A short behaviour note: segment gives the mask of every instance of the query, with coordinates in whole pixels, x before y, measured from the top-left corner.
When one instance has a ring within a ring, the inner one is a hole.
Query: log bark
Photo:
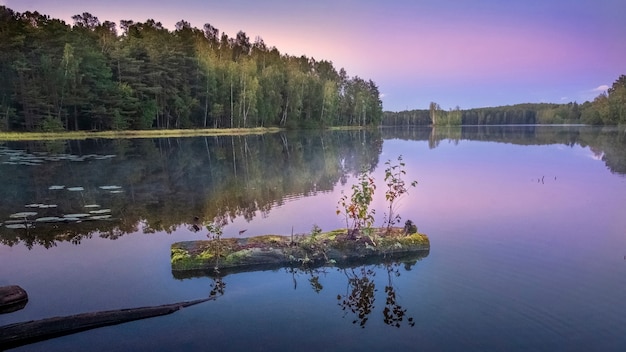
[[[183,308],[215,299],[215,297],[164,305],[87,313],[62,317],[55,317],[41,320],[18,323],[7,325],[0,327],[0,350],[8,349],[41,341],[101,327],[115,325],[127,322],[170,314],[175,312]]]

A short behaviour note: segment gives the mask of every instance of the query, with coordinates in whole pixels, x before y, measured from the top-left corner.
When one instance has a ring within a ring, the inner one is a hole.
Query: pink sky
[[[36,10],[71,23],[71,15],[88,11],[102,20],[118,22],[122,19],[141,21],[152,18],[171,29],[181,18],[200,28],[207,22],[233,37],[241,29],[252,39],[260,35],[269,46],[276,46],[281,52],[329,60],[338,68],[344,67],[350,75],[374,80],[383,95],[384,109],[391,110],[427,108],[430,101],[438,102],[443,108],[492,106],[528,102],[562,102],[591,100],[599,93],[595,88],[610,85],[622,74],[626,74],[626,28],[621,17],[626,10],[623,0],[571,0],[507,2],[492,0],[471,1],[455,0],[390,1],[374,0],[320,0],[312,2],[281,0],[256,1],[252,0],[215,1],[209,0],[173,1],[123,0],[96,1],[90,0],[0,0],[5,5],[19,12]]]

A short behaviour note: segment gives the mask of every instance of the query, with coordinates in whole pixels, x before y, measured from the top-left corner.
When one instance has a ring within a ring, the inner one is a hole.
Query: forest
[[[37,12],[19,13],[0,5],[0,131],[21,132],[44,132],[167,129],[278,127],[295,129],[337,126],[368,126],[538,124],[582,123],[596,125],[626,124],[626,75],[621,75],[606,92],[601,94],[591,102],[562,104],[532,103],[462,110],[458,107],[446,111],[433,101],[428,109],[395,112],[383,111],[378,87],[373,81],[349,76],[343,68],[337,70],[330,61],[286,55],[257,37],[253,41],[241,30],[233,38],[207,23],[200,30],[181,19],[173,32],[151,18],[142,23],[122,19],[119,24],[101,20],[88,13],[73,16],[73,25]]]
[[[591,102],[587,101],[582,104],[572,102],[565,104],[537,103],[529,103],[506,106],[478,108],[462,110],[458,107],[447,111],[442,109],[437,103],[431,102],[428,110],[414,110],[395,112],[384,111],[382,125],[387,126],[436,125],[450,126],[457,125],[492,125],[515,124],[572,124],[611,125],[626,124],[626,75],[621,75],[606,92],[599,95]]]
[[[259,36],[252,41],[242,30],[233,38],[207,23],[200,30],[181,19],[172,32],[151,18],[142,23],[122,19],[119,24],[109,21],[102,21],[88,13],[73,16],[73,25],[37,12],[19,13],[0,5],[0,131],[45,131],[205,128],[238,128],[255,127],[316,128],[340,125],[345,126],[379,125],[382,118],[382,105],[378,88],[373,81],[349,76],[343,68],[337,70],[330,61],[281,54],[277,48],[266,45]]]

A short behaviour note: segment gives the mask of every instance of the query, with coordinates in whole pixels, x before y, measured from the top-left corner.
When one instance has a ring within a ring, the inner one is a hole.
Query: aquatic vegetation
[[[88,212],[91,214],[99,214],[110,213],[111,211],[111,209],[100,209],[98,210],[94,210]]]
[[[115,157],[115,155],[98,155],[94,154],[78,155],[64,153],[42,152],[42,151],[30,153],[24,150],[11,149],[7,148],[0,149],[0,157],[4,156],[9,158],[1,163],[8,165],[38,166],[46,164],[48,162],[58,162],[62,161],[81,162],[91,160],[106,160]],[[50,188],[51,190],[58,189],[63,189],[61,188]],[[63,187],[61,186],[51,186],[54,187]]]
[[[110,185],[107,185],[103,186],[99,186],[100,189],[105,190],[118,190],[122,188],[121,186]]]
[[[27,225],[25,224],[6,224],[5,227],[11,229],[26,229],[27,227]]]
[[[102,220],[109,219],[113,216],[109,214],[107,215],[101,215],[91,216],[87,219],[92,220]]]
[[[11,218],[25,218],[34,216],[38,214],[37,212],[18,212],[20,213],[15,213],[8,216]]]
[[[24,206],[27,208],[37,208],[42,209],[55,208],[59,206],[56,204],[40,204],[34,203],[32,204],[28,204]]]
[[[39,218],[35,219],[35,222],[58,222],[63,221],[66,219],[59,217],[41,217],[43,218]]]

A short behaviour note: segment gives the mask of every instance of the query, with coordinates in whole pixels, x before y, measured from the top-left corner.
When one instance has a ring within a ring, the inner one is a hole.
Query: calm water
[[[335,210],[342,190],[349,190],[359,169],[368,168],[380,183],[374,204],[379,225],[384,214],[384,162],[402,155],[407,166],[407,179],[420,182],[399,205],[403,220],[412,219],[431,240],[430,254],[412,265],[380,265],[349,269],[283,270],[234,274],[224,277],[225,293],[216,300],[184,309],[172,315],[98,329],[17,348],[22,351],[115,350],[352,351],[375,350],[480,351],[626,351],[626,131],[614,128],[497,126],[477,128],[287,133],[261,136],[55,142],[0,143],[0,285],[18,284],[27,290],[30,299],[24,310],[0,315],[0,325],[29,320],[103,310],[164,304],[207,297],[216,281],[210,277],[175,278],[170,269],[170,246],[173,242],[205,238],[206,232],[194,232],[189,224],[194,216],[225,221],[225,235],[235,237],[244,229],[244,235],[306,233],[316,224],[326,231],[343,225]],[[36,222],[34,229],[11,228],[12,213],[37,212],[29,218],[66,217],[63,223]],[[361,317],[341,303],[354,291],[373,292],[373,300],[354,304],[365,312]],[[385,320],[384,309],[396,305],[406,312],[397,327]],[[396,294],[393,304],[387,302],[386,286]]]

